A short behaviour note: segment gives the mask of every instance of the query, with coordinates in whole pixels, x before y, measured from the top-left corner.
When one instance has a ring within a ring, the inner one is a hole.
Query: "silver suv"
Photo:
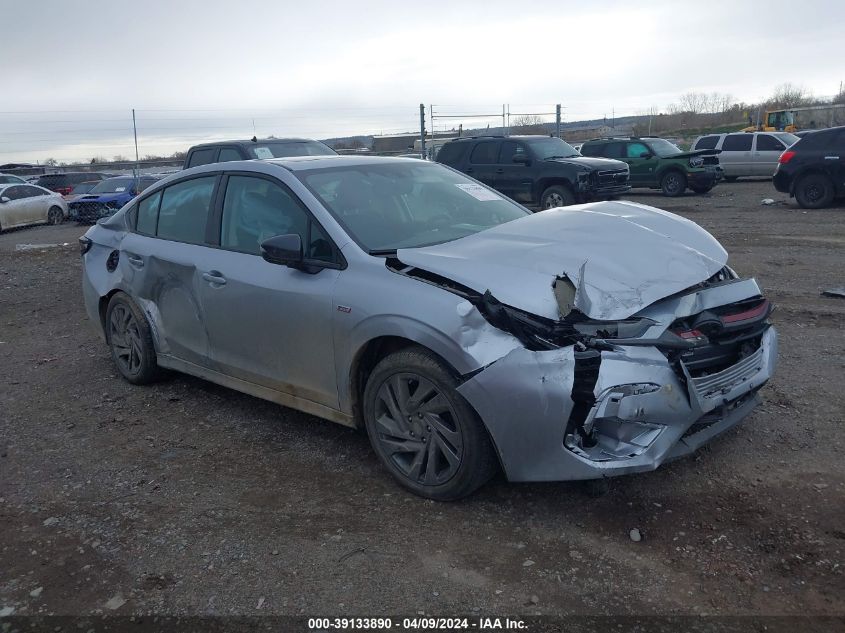
[[[698,137],[692,146],[691,150],[713,149],[720,150],[719,161],[727,181],[733,181],[740,177],[772,177],[777,166],[780,153],[800,139],[793,134],[785,132],[739,132],[733,133],[714,134]]]

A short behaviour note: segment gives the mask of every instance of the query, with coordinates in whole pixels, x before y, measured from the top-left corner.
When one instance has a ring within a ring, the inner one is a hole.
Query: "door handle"
[[[497,168],[495,173],[500,174],[504,173],[504,172],[503,168]]]
[[[473,173],[473,168],[469,167],[470,168],[467,168],[465,173]]]
[[[139,269],[144,267],[144,260],[139,256],[132,254],[127,254],[127,259],[130,264],[134,267]]]
[[[213,285],[217,285],[221,286],[226,284],[227,282],[226,278],[218,271],[213,270],[211,271],[202,273],[202,278],[206,281]]]

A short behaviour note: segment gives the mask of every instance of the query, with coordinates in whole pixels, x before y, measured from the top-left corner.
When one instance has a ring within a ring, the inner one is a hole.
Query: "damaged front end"
[[[552,285],[561,318],[549,319],[500,302],[489,291],[479,292],[438,275],[393,259],[387,262],[392,271],[441,287],[464,298],[492,326],[515,337],[522,345],[468,377],[457,390],[473,405],[488,428],[508,478],[513,481],[591,479],[655,469],[664,462],[690,453],[706,442],[740,422],[758,403],[757,391],[771,376],[776,364],[777,336],[768,319],[772,309],[754,280],[740,280],[727,266],[692,288],[663,299],[624,319],[611,321],[590,319],[583,310],[582,289],[562,275]]]

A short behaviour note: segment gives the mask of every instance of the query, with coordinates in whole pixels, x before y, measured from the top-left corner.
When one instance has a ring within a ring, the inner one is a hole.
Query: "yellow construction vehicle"
[[[821,105],[766,111],[765,116],[759,121],[758,125],[751,125],[742,130],[747,132],[760,131],[778,131],[793,132],[810,129],[826,128],[845,124],[845,104],[838,104],[834,105]]]

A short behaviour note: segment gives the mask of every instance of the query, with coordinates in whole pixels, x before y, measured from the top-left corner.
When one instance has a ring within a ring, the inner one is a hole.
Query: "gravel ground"
[[[722,184],[707,195],[668,199],[649,193],[632,193],[630,199],[672,210],[701,224],[724,243],[739,273],[757,278],[777,307],[773,317],[782,337],[778,376],[763,390],[764,404],[738,428],[691,457],[646,474],[614,480],[608,493],[595,499],[583,484],[512,485],[499,478],[468,500],[450,504],[428,502],[401,491],[383,472],[362,433],[178,374],[152,387],[134,387],[121,380],[83,313],[79,288],[80,262],[74,239],[85,229],[69,225],[21,230],[0,236],[0,607],[19,615],[38,614],[425,614],[845,614],[845,481],[843,427],[845,404],[845,299],[822,297],[822,289],[845,285],[845,208],[804,212],[764,181]],[[16,244],[72,243],[69,247],[15,251]]]

